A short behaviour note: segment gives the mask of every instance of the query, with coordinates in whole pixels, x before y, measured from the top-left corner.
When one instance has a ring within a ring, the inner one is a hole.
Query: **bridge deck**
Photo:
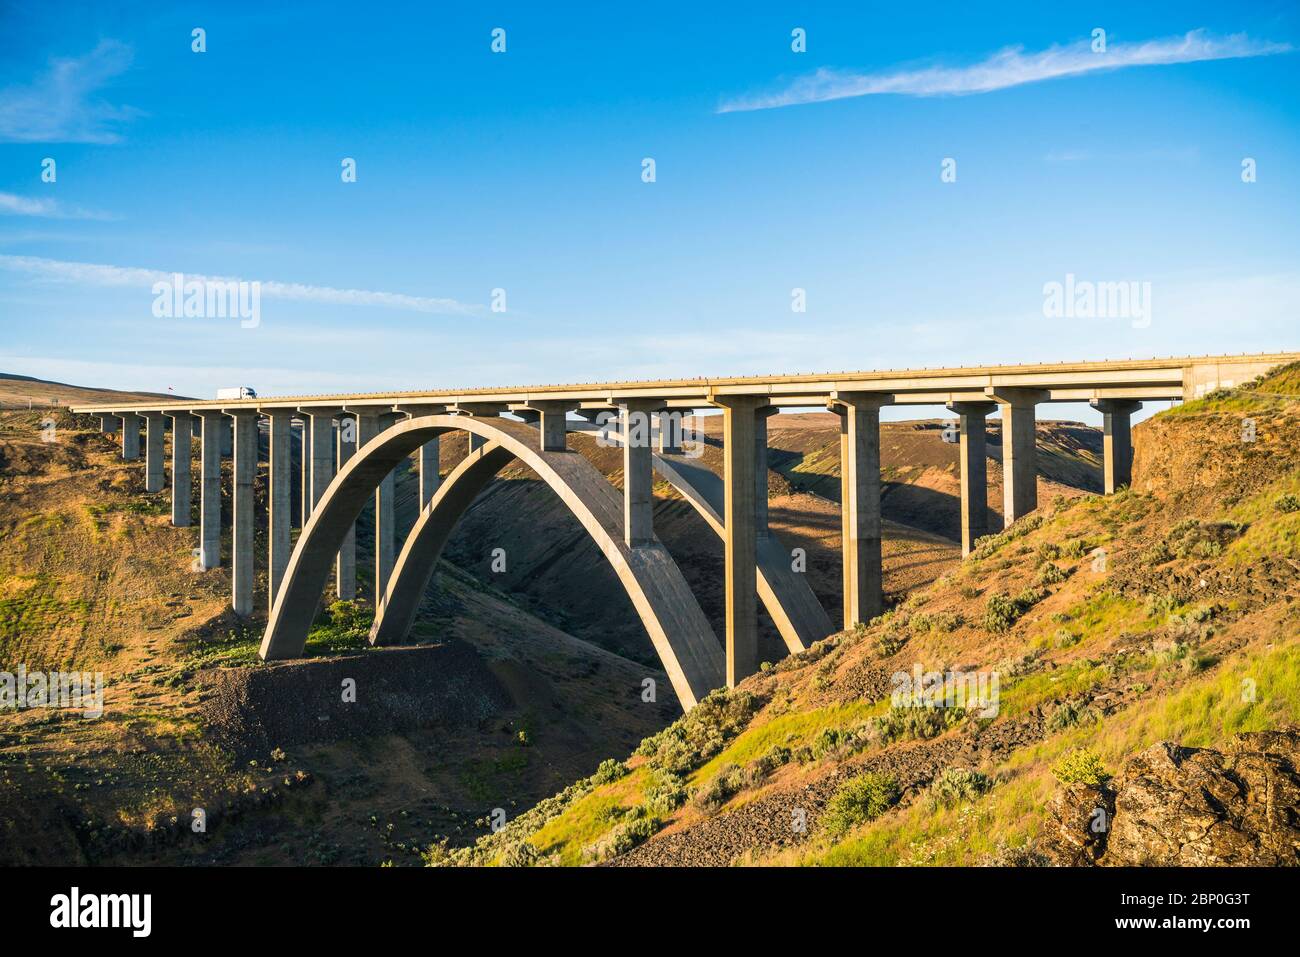
[[[74,406],[74,412],[158,412],[173,409],[291,409],[316,405],[341,407],[491,404],[522,408],[541,401],[562,401],[589,408],[610,406],[629,399],[658,399],[670,407],[685,408],[708,405],[717,397],[748,395],[766,396],[783,407],[820,407],[840,393],[867,392],[891,396],[893,404],[941,404],[951,401],[978,401],[1006,388],[1042,390],[1042,401],[1085,401],[1109,398],[1149,400],[1193,398],[1211,386],[1240,384],[1276,365],[1300,361],[1300,352],[1276,353],[922,369],[887,370],[788,375],[494,387],[452,390],[404,391],[268,397],[236,400],[175,399],[151,404]]]

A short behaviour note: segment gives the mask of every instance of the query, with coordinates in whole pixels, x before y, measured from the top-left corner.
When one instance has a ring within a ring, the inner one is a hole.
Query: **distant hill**
[[[85,387],[7,373],[0,373],[0,409],[26,409],[30,407],[43,407],[109,403],[120,401],[126,404],[151,402],[158,399],[187,399],[192,398],[171,393],[130,392],[93,387]]]

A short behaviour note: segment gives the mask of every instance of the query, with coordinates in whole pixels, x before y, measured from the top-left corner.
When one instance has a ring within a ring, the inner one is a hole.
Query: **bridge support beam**
[[[311,478],[311,416],[300,413],[296,416],[302,421],[299,439],[300,461],[300,473],[298,485],[300,510],[299,527],[305,527],[312,511]]]
[[[725,680],[731,688],[758,670],[757,591],[756,465],[757,411],[768,404],[766,398],[754,396],[719,396],[711,400],[723,409],[724,504],[725,594],[726,624],[725,655]]]
[[[1105,494],[1112,494],[1121,488],[1131,484],[1132,466],[1131,414],[1141,408],[1141,402],[1130,400],[1103,399],[1091,401],[1092,407],[1103,413],[1103,481]]]
[[[394,509],[395,487],[394,475],[391,470],[379,483],[374,496],[374,604],[377,609],[382,600],[395,562],[395,513]],[[389,426],[386,418],[391,414],[386,409],[371,407],[357,407],[353,410],[356,416],[358,449],[362,448]]]
[[[623,439],[623,486],[625,543],[631,548],[646,546],[655,542],[653,518],[653,458],[651,415],[662,403],[636,400],[620,403],[620,429]]]
[[[987,469],[986,418],[997,406],[991,402],[949,402],[947,408],[959,415],[960,445],[961,527],[962,556],[967,557],[973,549],[975,541],[989,533],[987,518]]]
[[[107,434],[111,434],[119,430],[121,421],[120,417],[116,415],[105,414],[99,416],[101,424],[101,432]]]
[[[684,413],[680,410],[662,410],[658,415],[658,449],[661,454],[680,454],[682,450],[683,417]]]
[[[134,413],[126,412],[121,415],[122,427],[122,458],[126,461],[133,461],[138,460],[140,452],[140,439],[141,417]]]
[[[538,424],[540,447],[541,451],[567,451],[568,413],[575,408],[575,404],[560,402],[537,402],[532,407],[540,416]]]
[[[1034,510],[1037,506],[1036,433],[1036,403],[1048,400],[1048,393],[1041,390],[1017,388],[989,388],[985,392],[1001,405],[1002,431],[1002,456],[1004,499],[1004,527],[1008,527],[1016,520]]]
[[[166,419],[161,412],[149,412],[144,414],[146,428],[145,439],[145,492],[158,492],[163,489],[165,482],[164,468]]]
[[[199,563],[202,570],[220,567],[221,488],[221,477],[220,434],[224,426],[224,414],[214,411],[199,412],[202,423],[201,430],[200,523],[200,550]]]
[[[292,464],[292,411],[274,409],[268,411],[269,426],[268,501],[268,583],[267,592],[268,610],[274,607],[274,601],[285,572],[291,552],[292,496],[293,471]]]
[[[174,527],[189,527],[191,523],[192,479],[191,461],[192,457],[192,428],[197,418],[186,411],[167,412],[173,421],[172,432],[172,499],[171,522]]]
[[[767,406],[756,410],[755,427],[755,451],[756,455],[755,470],[756,535],[760,548],[769,535],[768,510],[768,420],[780,410],[775,406]]]
[[[356,526],[354,522],[345,536],[335,563],[335,585],[336,595],[339,600],[354,600],[356,596]],[[357,447],[358,426],[355,417],[340,415],[336,431],[337,441],[337,466],[340,471],[354,453]]]
[[[219,438],[221,454],[222,458],[230,458],[233,454],[233,422],[222,421],[221,425]]]
[[[258,414],[250,409],[227,412],[233,419],[233,440],[232,571],[232,608],[238,616],[247,616],[253,613],[254,579],[254,541],[255,533],[254,484],[257,471],[258,451]]]
[[[843,601],[843,628],[850,629],[881,614],[883,610],[883,590],[879,412],[882,406],[890,403],[892,396],[873,393],[837,392],[832,397],[830,408],[840,415],[841,491]]]
[[[419,502],[421,511],[433,500],[441,483],[440,462],[440,439],[436,438],[422,445],[419,454]]]

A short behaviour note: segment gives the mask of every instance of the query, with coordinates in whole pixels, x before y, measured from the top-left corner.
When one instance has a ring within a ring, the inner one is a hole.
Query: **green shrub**
[[[1106,771],[1100,758],[1094,751],[1088,748],[1078,748],[1062,756],[1052,767],[1052,773],[1061,784],[1080,783],[1095,786],[1101,786],[1112,776]]]
[[[869,772],[846,781],[829,801],[821,820],[822,826],[827,834],[833,838],[841,837],[856,826],[875,819],[888,810],[898,797],[898,788],[894,777]]]
[[[1079,723],[1085,719],[1096,720],[1095,712],[1083,705],[1070,701],[1065,701],[1060,704],[1048,718],[1047,727],[1050,734],[1062,731]]]
[[[876,719],[876,725],[881,738],[887,742],[911,739],[930,739],[959,724],[967,716],[964,708],[902,705],[891,707],[890,711]]]
[[[659,733],[643,741],[635,753],[648,757],[650,766],[684,774],[698,767],[722,751],[731,740],[744,729],[760,705],[759,698],[747,691],[718,689],[706,696],[687,714]]]
[[[1062,557],[1073,559],[1081,559],[1088,550],[1086,538],[1070,538],[1061,550]]]
[[[1081,635],[1076,634],[1067,629],[1058,629],[1055,633],[1053,641],[1054,647],[1061,649],[1067,648],[1072,646],[1080,641]]]
[[[1278,511],[1284,513],[1292,513],[1300,511],[1300,496],[1293,493],[1285,493],[1277,498],[1274,503],[1274,508]]]
[[[1019,616],[1019,611],[1014,601],[1004,593],[993,594],[988,600],[983,623],[985,630],[994,633],[1006,632],[1012,627]]]
[[[993,787],[993,780],[988,776],[980,772],[959,768],[947,768],[933,780],[929,789],[927,800],[931,811],[975,801]]]
[[[1062,583],[1066,580],[1067,576],[1059,567],[1049,562],[1043,565],[1039,571],[1036,580],[1037,584],[1045,586]]]
[[[629,773],[624,763],[612,758],[601,762],[592,778],[595,785],[603,785],[617,780]]]
[[[718,810],[745,785],[745,775],[742,769],[734,764],[728,764],[720,768],[718,774],[695,792],[691,799],[693,804],[705,813],[712,813]]]
[[[886,630],[878,637],[878,648],[881,656],[888,657],[893,655],[903,648],[907,640],[903,635],[891,630]]]

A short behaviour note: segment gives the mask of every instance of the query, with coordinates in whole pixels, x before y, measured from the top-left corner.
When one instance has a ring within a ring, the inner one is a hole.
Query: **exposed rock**
[[[1054,864],[1069,866],[1100,864],[1111,866],[1276,866],[1300,863],[1300,727],[1283,731],[1239,733],[1224,752],[1178,746],[1170,741],[1154,745],[1130,759],[1119,776],[1105,788],[1074,784],[1063,787],[1049,805],[1049,821],[1037,847]],[[1110,823],[1109,832],[1097,828],[1098,808],[1103,808]]]
[[[1153,746],[1129,761],[1117,783],[1116,813],[1104,863],[1114,865],[1165,865],[1188,866],[1241,865],[1271,866],[1300,864],[1300,774],[1296,774],[1300,752],[1300,729],[1239,734],[1225,753],[1209,749],[1182,748],[1167,742]]]
[[[1108,833],[1115,814],[1115,792],[1106,786],[1095,786],[1076,782],[1065,785],[1048,804],[1048,822],[1039,848],[1051,864],[1062,866],[1079,866],[1096,864],[1105,852]]]

